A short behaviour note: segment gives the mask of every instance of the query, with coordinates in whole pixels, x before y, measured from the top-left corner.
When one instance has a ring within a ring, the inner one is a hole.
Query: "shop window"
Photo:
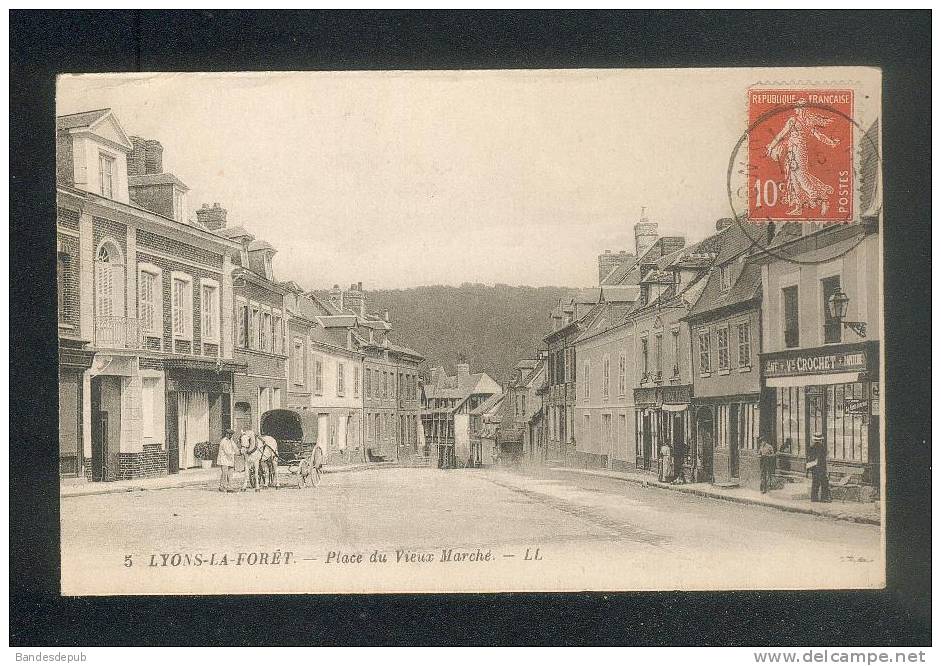
[[[798,311],[799,307],[798,286],[791,286],[782,289],[784,329],[784,339],[785,347],[790,348],[799,347],[799,316]]]
[[[861,382],[831,385],[826,387],[826,420],[825,437],[828,444],[828,454],[831,459],[863,463],[868,462],[868,431],[871,407],[870,403],[869,384]]]
[[[727,326],[716,328],[717,352],[717,366],[719,371],[728,370],[730,365],[729,354],[729,330]]]
[[[842,336],[842,326],[840,322],[832,317],[829,305],[829,300],[831,296],[840,291],[840,276],[834,276],[821,279],[821,289],[823,301],[824,323],[824,344],[841,342]]]
[[[802,387],[785,387],[775,389],[775,436],[778,450],[783,453],[794,456],[804,456],[806,452],[804,426],[804,410],[806,406]]]

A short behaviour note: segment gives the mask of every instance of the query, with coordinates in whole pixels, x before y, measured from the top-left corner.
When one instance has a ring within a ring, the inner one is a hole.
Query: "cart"
[[[311,455],[317,440],[318,429],[317,414],[305,410],[273,409],[262,414],[260,431],[262,435],[270,435],[278,442],[277,466],[279,479],[292,479],[297,488],[303,487],[306,473],[311,463]],[[308,478],[315,486],[319,481],[319,474],[313,472]]]

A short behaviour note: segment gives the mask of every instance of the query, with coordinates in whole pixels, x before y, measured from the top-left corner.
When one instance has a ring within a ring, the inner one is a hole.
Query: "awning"
[[[689,404],[662,404],[662,410],[670,412],[681,412],[687,410]]]
[[[802,375],[766,378],[766,386],[771,387],[794,387],[820,385],[842,384],[861,381],[863,373],[857,372],[852,372],[848,373],[821,374],[811,375]]]

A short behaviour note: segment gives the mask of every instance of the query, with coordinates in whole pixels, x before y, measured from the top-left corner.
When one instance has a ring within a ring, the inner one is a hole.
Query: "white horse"
[[[253,475],[253,488],[257,493],[260,489],[260,464],[263,452],[263,448],[259,443],[258,438],[252,430],[245,430],[240,434],[239,450],[245,461],[245,475],[241,490],[245,491],[248,486],[249,478]]]

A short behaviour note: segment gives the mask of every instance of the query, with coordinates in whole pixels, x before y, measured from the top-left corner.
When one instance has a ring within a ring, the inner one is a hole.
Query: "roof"
[[[471,411],[471,415],[480,415],[492,410],[495,411],[499,409],[501,401],[503,401],[505,397],[503,393],[497,393],[492,395],[477,407]]]
[[[111,108],[104,108],[102,109],[93,110],[59,116],[56,119],[56,127],[57,131],[73,129],[92,126],[107,115],[111,113]]]
[[[702,292],[701,296],[689,313],[690,318],[699,317],[709,313],[747,303],[760,294],[761,284],[761,273],[760,266],[750,263],[745,263],[741,268],[738,276],[731,288],[723,292],[721,288],[720,270],[711,271]]]
[[[578,291],[572,301],[577,304],[595,304],[600,300],[601,292],[601,288],[591,288],[587,289],[583,289]]]
[[[590,338],[608,329],[618,325],[624,322],[627,316],[634,308],[634,304],[612,304],[608,303],[603,307],[595,318],[588,324],[583,332],[576,338],[576,342]]]
[[[128,187],[155,185],[172,184],[185,191],[189,191],[189,187],[173,174],[169,173],[161,173],[157,174],[128,175]]]
[[[390,351],[396,352],[400,354],[404,354],[413,356],[422,359],[426,358],[418,352],[406,346],[400,345],[389,341],[387,345]]]
[[[248,248],[249,251],[267,250],[275,250],[274,246],[266,241],[262,240],[254,240],[249,243]]]
[[[241,225],[233,227],[226,227],[215,230],[215,233],[224,237],[232,239],[246,237],[254,240],[254,236]],[[297,285],[292,282],[291,284]]]
[[[315,316],[317,317],[319,322],[326,328],[334,328],[338,327],[349,328],[356,325],[356,319],[355,315],[348,315],[344,314],[340,315],[325,315],[319,312]],[[311,305],[316,305],[312,303]]]
[[[637,257],[633,255],[627,255],[620,264],[601,281],[601,286],[611,285],[610,286],[621,284],[623,280],[634,267],[637,263]]]
[[[475,373],[462,376],[458,375],[448,376],[441,367],[435,369],[438,373],[438,382],[424,384],[425,395],[430,398],[449,398],[457,399],[462,402],[475,393],[483,393],[492,394],[501,392],[500,386],[486,373]]]
[[[607,302],[632,302],[637,300],[640,295],[640,289],[639,285],[606,285],[601,288],[602,298]]]

